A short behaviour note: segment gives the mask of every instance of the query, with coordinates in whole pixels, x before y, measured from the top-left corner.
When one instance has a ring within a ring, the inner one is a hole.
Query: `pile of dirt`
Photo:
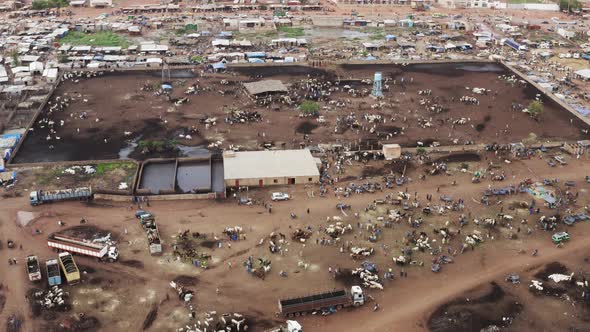
[[[519,303],[517,298],[512,295],[505,292],[497,283],[493,282],[489,291],[482,296],[471,300],[467,296],[463,296],[439,307],[428,319],[428,329],[432,332],[442,332],[479,331],[491,326],[506,327],[511,323],[511,319],[517,316],[523,309],[523,305]]]
[[[318,126],[317,124],[309,121],[305,121],[301,122],[297,125],[296,130],[297,133],[306,134],[312,134],[313,130],[317,128]]]
[[[202,241],[200,245],[203,247],[211,249],[214,248],[217,242],[213,240],[204,240],[206,241]]]
[[[198,285],[199,280],[196,276],[180,275],[176,277],[172,280],[176,283],[185,286],[195,286],[197,283]]]

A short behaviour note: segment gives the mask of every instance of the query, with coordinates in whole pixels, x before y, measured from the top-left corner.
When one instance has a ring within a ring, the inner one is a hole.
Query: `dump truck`
[[[42,190],[32,191],[30,194],[30,203],[33,207],[41,204],[55,202],[73,200],[91,200],[93,197],[92,187],[79,187],[81,188],[66,189],[47,191]]]
[[[89,240],[71,237],[60,233],[53,233],[48,238],[48,246],[58,251],[62,251],[94,257],[104,261],[115,262],[118,258],[118,250],[116,246],[108,242],[93,242]]]
[[[310,312],[336,309],[337,310],[351,306],[357,307],[363,305],[365,300],[361,286],[356,285],[351,287],[350,292],[343,290],[339,290],[301,297],[282,300],[279,300],[279,312],[286,317],[291,317],[303,315]]]
[[[50,259],[46,261],[46,270],[48,278],[48,282],[49,286],[59,285],[62,283],[60,270],[58,260],[56,259]]]
[[[31,282],[35,282],[41,280],[42,278],[41,272],[38,259],[37,256],[31,255],[30,255],[26,257],[26,269],[28,276],[28,277]]]
[[[64,274],[66,280],[70,285],[78,283],[80,280],[80,272],[74,260],[72,255],[68,252],[61,252],[58,257],[60,266]]]
[[[162,253],[162,246],[158,228],[156,223],[155,218],[152,214],[148,213],[143,214],[139,215],[140,222],[143,228],[146,233],[148,242],[148,248],[151,255],[157,255]]]

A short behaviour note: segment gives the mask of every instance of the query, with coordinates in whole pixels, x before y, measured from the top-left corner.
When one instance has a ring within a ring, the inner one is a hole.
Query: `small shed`
[[[287,92],[287,87],[279,80],[261,80],[263,81],[252,82],[243,84],[246,90],[249,94],[254,96],[263,94],[274,93],[283,93]]]
[[[401,146],[398,144],[383,144],[382,150],[385,158],[386,160],[390,160],[399,159],[401,156]]]

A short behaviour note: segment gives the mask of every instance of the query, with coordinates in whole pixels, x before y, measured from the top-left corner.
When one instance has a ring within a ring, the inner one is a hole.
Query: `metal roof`
[[[265,93],[274,92],[287,92],[287,89],[283,83],[279,80],[263,80],[259,81],[247,83],[243,83],[244,86],[249,94],[254,95]]]
[[[228,151],[224,153],[224,179],[227,180],[255,178],[253,179],[307,176],[319,176],[319,171],[315,161],[309,150],[305,149],[299,150],[286,150],[256,151],[238,152]]]

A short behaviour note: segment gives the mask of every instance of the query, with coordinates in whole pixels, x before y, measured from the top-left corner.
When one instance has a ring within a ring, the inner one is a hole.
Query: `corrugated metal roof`
[[[253,151],[243,152],[228,152],[224,153],[224,180],[230,180],[239,179],[292,177],[305,176],[319,176],[319,171],[315,161],[310,151],[306,149],[300,150]]]

